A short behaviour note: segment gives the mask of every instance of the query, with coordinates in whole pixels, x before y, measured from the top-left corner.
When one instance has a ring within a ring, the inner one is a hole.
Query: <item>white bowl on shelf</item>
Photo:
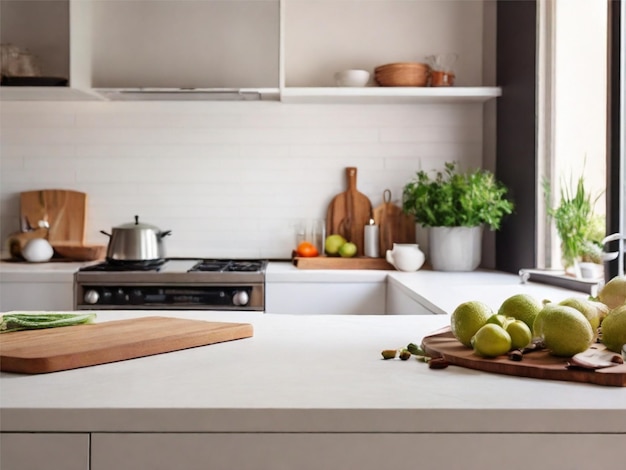
[[[334,77],[336,82],[337,86],[342,87],[362,87],[366,86],[369,80],[370,76],[370,72],[363,70],[355,69],[345,70],[346,71],[337,72]]]

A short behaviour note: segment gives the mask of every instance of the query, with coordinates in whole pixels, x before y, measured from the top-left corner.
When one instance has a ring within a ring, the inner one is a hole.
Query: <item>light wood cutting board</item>
[[[568,358],[551,356],[546,350],[525,354],[520,362],[511,361],[505,356],[489,359],[476,356],[471,349],[464,346],[456,340],[450,331],[446,331],[428,336],[423,339],[423,346],[426,352],[433,357],[443,357],[451,364],[473,369],[502,374],[541,379],[581,382],[601,385],[626,387],[626,364],[596,370],[576,369],[567,368]]]
[[[0,334],[0,370],[28,374],[47,373],[119,361],[245,338],[253,336],[253,328],[251,324],[214,322],[153,316],[124,320],[46,329],[20,331]]]
[[[327,208],[326,231],[327,236],[333,234],[340,234],[347,240],[356,244],[357,248],[357,255],[361,257],[364,253],[364,226],[368,224],[372,214],[372,206],[368,197],[357,190],[357,168],[353,167],[346,167],[347,190],[335,196]]]
[[[391,191],[387,189],[383,194],[383,203],[373,209],[373,217],[375,222],[379,227],[379,245],[381,256],[385,256],[386,251],[393,248],[393,243],[416,243],[415,222],[413,217],[404,213],[402,209],[393,203],[391,197]]]
[[[377,270],[394,270],[396,269],[383,258],[357,257],[348,258],[324,256],[318,256],[316,257],[295,257],[292,261],[295,266],[300,269],[308,269],[359,270],[368,269]]]
[[[39,221],[46,220],[49,224],[48,239],[50,243],[59,242],[76,242],[80,244],[84,244],[86,216],[87,198],[86,193],[70,190],[45,189],[25,192],[20,193],[20,206],[21,218],[32,228],[38,227]]]

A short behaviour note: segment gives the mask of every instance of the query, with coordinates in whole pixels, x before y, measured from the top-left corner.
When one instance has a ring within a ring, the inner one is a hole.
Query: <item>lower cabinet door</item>
[[[362,314],[385,314],[386,285],[384,281],[367,283],[361,282],[350,282],[326,283],[320,282],[304,283],[266,283],[265,301],[266,301],[265,309],[267,313],[278,314],[339,314],[343,315]]]
[[[440,313],[446,313],[441,311],[437,312],[430,310],[409,295],[400,287],[392,283],[392,281],[388,281],[386,303],[386,313],[394,315],[430,315]]]
[[[316,434],[249,433],[243,434],[199,433],[140,434],[92,434],[92,470],[170,470],[279,470],[339,470],[424,469],[503,470],[552,469],[585,470],[599,468],[621,468],[624,462],[626,435],[612,434],[396,434],[383,433],[379,434],[320,433]]]
[[[73,282],[0,282],[0,311],[25,310],[41,310],[56,311],[73,310]]]
[[[43,469],[76,470],[89,470],[90,466],[89,457],[89,444],[90,438],[89,434],[58,433],[0,433],[0,470],[38,470]]]

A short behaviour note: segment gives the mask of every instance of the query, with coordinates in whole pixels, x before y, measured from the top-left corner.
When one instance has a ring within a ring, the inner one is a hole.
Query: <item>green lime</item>
[[[617,276],[608,281],[600,291],[597,298],[603,303],[607,305],[610,309],[614,309],[626,303],[626,276]]]
[[[326,254],[333,256],[338,254],[340,249],[342,245],[343,245],[348,241],[344,237],[338,234],[331,234],[326,238],[325,243],[325,250]]]
[[[512,342],[511,337],[503,328],[495,324],[491,323],[485,325],[478,330],[472,339],[471,342],[475,354],[484,357],[497,357],[510,351]]]
[[[357,247],[354,243],[350,242],[346,242],[339,248],[338,252],[341,257],[352,257],[356,255],[357,251]]]
[[[479,301],[469,301],[461,304],[454,310],[451,316],[451,330],[456,339],[466,346],[471,348],[471,339],[482,326],[486,324],[487,320],[494,314],[489,306]]]
[[[521,349],[527,346],[531,343],[532,339],[532,333],[530,328],[523,321],[519,320],[515,320],[506,325],[506,330],[509,334],[511,338],[511,349]]]
[[[619,353],[623,345],[626,345],[626,303],[620,307],[611,311],[602,322],[602,343],[610,350]]]
[[[602,320],[608,312],[608,307],[604,304],[586,299],[584,298],[570,297],[558,303],[561,305],[572,307],[581,312],[587,319],[590,323],[594,332],[596,332]]]
[[[506,299],[501,305],[497,313],[506,317],[511,317],[523,321],[532,330],[534,321],[536,316],[543,307],[542,303],[530,295],[526,294],[516,294]]]
[[[503,315],[495,314],[487,319],[487,323],[492,323],[506,329],[507,325],[514,319],[509,319]]]
[[[543,340],[547,349],[555,356],[571,357],[576,354],[587,350],[594,340],[594,332],[587,318],[580,312],[572,307],[552,303],[545,306],[536,317],[533,329],[534,334]]]

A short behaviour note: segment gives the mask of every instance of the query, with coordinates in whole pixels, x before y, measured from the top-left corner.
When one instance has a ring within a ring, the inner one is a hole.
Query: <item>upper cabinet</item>
[[[47,36],[63,36],[64,42],[55,47],[33,47],[33,51],[46,62],[59,61],[64,64],[62,75],[69,78],[69,88],[63,91],[49,87],[1,87],[2,99],[70,99],[79,91],[87,92],[91,98],[95,96],[118,99],[208,99],[257,98],[266,93],[277,95],[279,86],[280,13],[278,0],[45,0],[39,1],[1,0],[3,41],[27,45],[48,43],[47,39],[40,39],[40,20],[53,32]],[[49,5],[55,6],[55,15],[48,14]]]
[[[485,60],[494,60],[495,54],[484,53],[485,29],[484,18],[484,2],[460,0],[160,0],[0,0],[2,42],[25,46],[41,59],[43,75],[68,77],[67,87],[0,87],[2,99],[193,99],[280,99],[285,102],[333,103],[354,102],[370,103],[457,102],[462,101],[479,102],[499,96],[500,88],[485,86],[483,78]],[[373,84],[374,67],[393,62],[422,62],[430,55],[451,52],[457,54],[455,87],[380,87]],[[336,87],[335,72],[355,68],[371,71],[370,85],[358,88]]]
[[[29,52],[30,58],[39,71],[38,77],[23,79],[5,78],[6,85],[0,87],[0,99],[5,100],[48,100],[59,101],[94,100],[103,99],[92,92],[89,67],[91,27],[90,20],[91,2],[75,0],[0,0],[0,41],[6,54],[9,45],[13,48]],[[3,54],[3,71],[9,59]],[[27,63],[21,59],[20,63]]]
[[[0,90],[3,99],[82,99],[86,96],[72,88],[71,74],[70,5],[69,0],[58,0],[54,1],[38,0],[27,1],[19,0],[0,0],[0,42],[2,46],[2,86]],[[15,78],[14,75],[25,75],[27,78]]]
[[[96,1],[93,8],[92,65],[93,88],[156,89],[279,89],[279,0],[180,0],[156,1],[134,0],[116,1]]]
[[[27,70],[24,65],[30,69],[35,66],[43,76],[67,80],[69,76],[69,1],[40,1],[0,0],[0,42],[4,46],[12,45],[17,49],[30,52],[29,57],[18,57],[23,54],[5,52],[11,57],[6,57],[3,49],[3,73],[6,67],[18,69],[27,73],[32,70]]]

